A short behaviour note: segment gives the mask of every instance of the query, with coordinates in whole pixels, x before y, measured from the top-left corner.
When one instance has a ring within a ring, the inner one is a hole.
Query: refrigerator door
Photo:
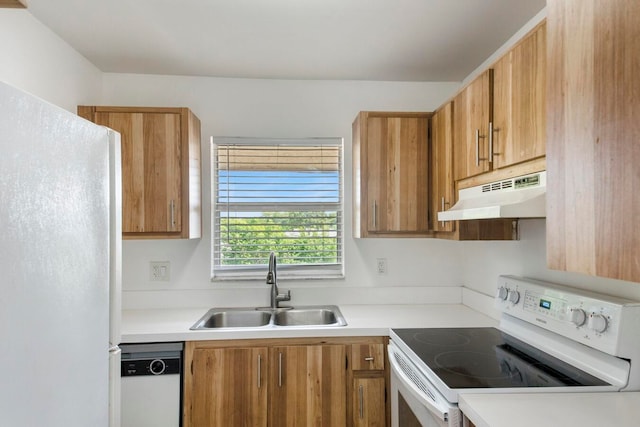
[[[0,336],[5,344],[0,354],[0,420],[1,426],[42,426],[55,427],[86,426],[107,427],[109,420],[109,249],[110,229],[109,206],[109,138],[107,129],[92,124],[70,113],[0,82],[0,222],[4,230],[0,234],[0,269],[2,276],[0,290]]]
[[[121,356],[122,350],[117,346],[112,346],[109,351],[109,427],[121,427]]]
[[[109,205],[110,225],[109,254],[110,258],[109,285],[110,292],[109,299],[109,317],[110,321],[109,334],[109,347],[117,346],[121,341],[121,318],[122,306],[121,302],[122,286],[122,205],[121,164],[121,142],[119,133],[109,129],[108,133],[109,141],[109,189],[110,201]]]
[[[121,382],[120,378],[121,366],[121,351],[118,345],[121,339],[121,297],[122,287],[121,283],[122,269],[122,201],[121,176],[121,155],[120,134],[109,129],[108,133],[109,141],[109,191],[110,199],[109,208],[110,226],[109,255],[110,259],[109,266],[109,362],[109,427],[121,427]]]

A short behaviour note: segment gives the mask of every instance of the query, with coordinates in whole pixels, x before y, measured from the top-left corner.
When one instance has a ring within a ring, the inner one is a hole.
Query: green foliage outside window
[[[235,217],[225,218],[220,221],[221,251],[221,265],[248,265],[263,264],[267,261],[270,251],[276,250],[279,264],[334,264],[338,262],[339,253],[337,231],[339,221],[336,212],[304,212],[267,212],[257,217]]]

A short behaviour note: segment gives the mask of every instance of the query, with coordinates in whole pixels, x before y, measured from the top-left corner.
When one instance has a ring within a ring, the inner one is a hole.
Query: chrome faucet
[[[284,293],[280,294],[278,290],[277,283],[277,262],[275,253],[271,252],[269,257],[268,270],[266,281],[266,284],[271,286],[270,303],[271,309],[275,309],[279,308],[279,301],[289,301],[291,298],[290,290],[288,290]]]

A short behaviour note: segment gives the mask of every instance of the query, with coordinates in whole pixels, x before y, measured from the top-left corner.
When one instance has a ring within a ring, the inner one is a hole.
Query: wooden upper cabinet
[[[544,169],[544,163],[536,160],[545,156],[546,128],[546,25],[544,21],[531,31],[489,69],[480,75],[459,93],[454,99],[454,179],[458,181],[482,175],[485,183]]]
[[[453,102],[449,102],[434,113],[431,120],[432,152],[432,191],[431,208],[433,223],[433,231],[440,231],[449,232],[453,231],[455,222],[451,221],[437,221],[437,212],[447,210],[453,205],[455,198],[455,193],[453,173]]]
[[[432,190],[431,205],[433,229],[436,233],[436,237],[459,240],[513,240],[518,237],[514,232],[513,221],[508,219],[452,221],[437,221],[437,212],[449,209],[457,199],[453,174],[453,156],[454,144],[453,140],[454,120],[462,120],[459,116],[454,117],[457,99],[446,104],[434,113],[431,120],[432,150]]]
[[[490,170],[489,160],[489,124],[491,120],[493,70],[487,70],[475,79],[454,98],[454,177],[456,181],[486,172]]]
[[[27,6],[26,0],[0,0],[0,8],[26,8]]]
[[[353,229],[354,237],[387,237],[416,236],[429,234],[428,165],[429,156],[428,137],[428,123],[431,113],[407,113],[361,112],[353,123],[353,152],[354,218]]]
[[[548,45],[547,164],[547,263],[550,268],[636,282],[640,282],[640,228],[637,223],[640,212],[640,86],[640,63],[637,58],[640,47],[640,2],[624,0],[597,1],[593,0],[548,0],[547,6]]]
[[[494,86],[493,119],[493,168],[498,169],[531,160],[545,155],[546,129],[546,24],[544,21],[525,37],[493,66]]]
[[[200,120],[187,108],[141,108],[119,107],[96,107],[78,106],[78,113],[83,117],[121,133],[123,211],[122,220],[123,238],[201,238]]]

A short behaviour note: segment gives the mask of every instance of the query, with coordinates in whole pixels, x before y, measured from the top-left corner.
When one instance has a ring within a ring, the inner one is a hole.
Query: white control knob
[[[608,321],[604,315],[600,314],[591,313],[588,323],[588,327],[592,330],[598,333],[602,333],[605,332],[608,326]]]
[[[583,309],[574,307],[569,309],[570,313],[570,320],[574,325],[578,327],[582,326],[586,322],[587,318],[586,312]]]
[[[503,286],[501,286],[498,290],[498,298],[502,300],[507,300],[508,294],[509,293],[508,289]]]
[[[511,303],[516,304],[517,304],[520,298],[520,293],[516,290],[510,290],[508,293],[508,299]]]

